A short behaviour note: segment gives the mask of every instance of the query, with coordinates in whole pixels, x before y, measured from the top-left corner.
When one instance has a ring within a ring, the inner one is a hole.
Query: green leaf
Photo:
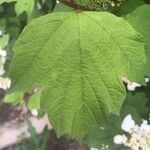
[[[67,12],[72,11],[72,8],[60,3],[58,4],[56,4],[54,11],[55,12]]]
[[[44,8],[45,11],[47,7],[49,9],[47,13],[50,12],[48,13],[52,12],[52,11],[55,7],[56,4],[56,0],[43,0],[43,4],[42,5]]]
[[[6,34],[1,37],[0,38],[0,46],[1,48],[5,48],[7,45],[9,41],[9,34]]]
[[[130,13],[136,9],[138,7],[145,4],[146,3],[142,0],[127,0],[121,5],[122,6],[118,8],[118,10],[115,14],[119,15],[120,16],[124,16]]]
[[[17,3],[15,5],[15,10],[18,16],[24,12],[26,12],[28,16],[31,15],[32,12],[34,8],[35,0],[17,0]]]
[[[19,104],[23,104],[23,93],[21,92],[13,92],[15,93],[7,94],[4,100],[5,103],[9,103],[15,105]]]
[[[150,5],[145,5],[143,6],[142,6],[138,8],[130,14],[127,17],[126,15],[126,19],[140,34],[144,37],[145,45],[146,43],[145,48],[147,58],[150,58]],[[147,69],[149,76],[150,74],[150,59],[148,59],[147,64]]]
[[[16,0],[0,0],[0,4],[4,3],[4,2],[8,3],[18,1]]]
[[[144,52],[144,46],[142,37],[132,28],[128,22],[109,13],[85,12],[81,13],[71,12],[65,13],[55,13],[44,16],[34,20],[25,28],[14,46],[14,55],[10,70],[10,76],[12,80],[12,87],[11,91],[27,91],[40,86],[44,89],[43,90],[41,101],[41,109],[48,112],[50,120],[58,135],[64,134],[68,134],[74,137],[83,137],[87,130],[99,123],[110,113],[118,114],[126,94],[126,91],[122,82],[122,77],[126,77],[132,81],[136,81],[139,83],[144,83],[144,68],[146,60]]]
[[[146,105],[148,101],[148,99],[145,94],[141,92],[134,94],[133,94],[130,92],[129,92],[126,98],[125,104],[123,105],[127,105],[135,108],[138,113],[141,117],[141,118],[145,116],[144,115],[148,114],[149,110],[148,106]]]
[[[6,26],[6,19],[4,18],[0,18],[0,30],[2,30],[3,31]]]
[[[28,107],[31,111],[34,107],[35,108],[39,110],[40,108],[40,102],[41,92],[40,92],[33,94],[30,98],[28,102]]]

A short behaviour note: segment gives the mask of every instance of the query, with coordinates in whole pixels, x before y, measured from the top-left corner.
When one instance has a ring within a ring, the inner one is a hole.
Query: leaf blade
[[[39,86],[43,87],[41,102],[41,108],[48,112],[52,124],[59,135],[64,134],[68,134],[74,137],[83,137],[86,131],[96,125],[110,113],[118,114],[126,94],[124,86],[121,78],[125,76],[132,81],[143,82],[144,78],[145,55],[143,42],[141,37],[126,21],[108,13],[87,12],[79,13],[70,12],[68,13],[55,13],[33,20],[25,29],[16,43],[14,48],[15,52],[10,71],[10,74],[14,90],[21,90],[25,91]],[[125,27],[126,32],[122,31]],[[23,69],[20,73],[21,67]]]

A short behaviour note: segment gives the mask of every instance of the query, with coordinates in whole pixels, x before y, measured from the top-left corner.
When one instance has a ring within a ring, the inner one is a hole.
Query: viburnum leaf
[[[126,17],[127,21],[144,37],[145,45],[145,49],[147,58],[150,58],[150,5],[146,5],[142,6],[137,8],[137,9],[127,16]],[[147,62],[147,69],[149,76],[150,74],[150,59],[148,59]]]
[[[71,135],[73,137],[83,137],[87,130],[100,122],[110,113],[119,114],[121,106],[126,95],[126,91],[122,81],[122,77],[126,77],[129,81],[135,81],[139,83],[144,83],[146,56],[145,58],[143,39],[126,20],[117,17],[111,14],[103,12],[84,12],[80,13],[74,12],[66,12],[62,13],[55,13],[44,16],[34,20],[25,28],[14,46],[14,55],[9,73],[12,80],[12,87],[11,91],[27,91],[37,87],[42,87],[43,90],[41,98],[41,108],[48,113],[50,120],[58,135],[67,134]]]

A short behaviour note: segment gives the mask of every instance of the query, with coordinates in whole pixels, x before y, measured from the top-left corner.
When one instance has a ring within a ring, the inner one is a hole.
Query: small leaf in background
[[[30,110],[35,109],[39,110],[40,108],[40,102],[41,92],[36,92],[38,93],[33,94],[30,98],[28,102],[28,107]]]
[[[9,40],[9,34],[5,34],[1,36],[0,39],[0,46],[1,48],[5,48],[8,44]]]
[[[67,12],[72,11],[72,8],[60,3],[56,4],[54,11],[55,12]]]
[[[28,132],[30,133],[32,141],[32,144],[33,142],[36,147],[37,149],[39,145],[39,141],[37,137],[36,129],[35,129],[30,121],[28,121]]]
[[[117,15],[120,16],[125,16],[133,11],[140,6],[144,5],[146,3],[142,0],[127,0],[117,9],[119,10],[114,10],[117,12],[113,12]]]
[[[48,13],[52,12],[56,5],[56,0],[43,0],[42,3],[43,1],[43,5],[45,12],[46,10],[47,8],[47,13]]]
[[[0,30],[3,31],[6,26],[6,19],[4,18],[0,18]]]
[[[148,57],[147,62],[147,71],[149,76],[150,74],[150,58],[149,60],[150,56],[150,5],[145,5],[140,7],[139,7],[134,11],[130,14],[126,16],[126,19],[135,29],[136,30],[144,37],[145,44],[145,48],[147,59]]]
[[[71,12],[64,12],[62,13],[55,13],[44,16],[34,20],[25,28],[14,46],[14,55],[10,71],[10,76],[12,80],[12,91],[26,91],[38,87],[43,87],[43,91],[41,101],[41,108],[49,114],[50,120],[58,135],[67,134],[71,135],[73,137],[83,137],[88,129],[100,123],[110,113],[119,114],[123,102],[125,98],[126,92],[122,81],[122,77],[126,76],[129,80],[144,84],[145,66],[146,58],[145,56],[143,38],[132,27],[128,22],[111,14],[102,12],[85,12],[81,13]]]
[[[138,113],[141,117],[145,117],[143,116],[149,112],[149,109],[147,105],[148,101],[148,97],[145,96],[147,95],[143,94],[145,93],[139,92],[135,94],[134,94],[130,92],[127,94],[127,95],[124,105],[126,105],[134,107]]]
[[[23,93],[19,92],[15,92],[10,94],[9,95],[8,93],[4,99],[5,104],[6,103],[9,103],[13,105],[19,105],[17,104],[22,105],[23,103]]]
[[[24,12],[26,12],[27,15],[30,16],[34,8],[35,2],[35,0],[18,0],[16,4],[15,5],[15,10],[18,16],[22,14]]]
[[[0,12],[1,14],[4,10],[2,6],[0,4]]]

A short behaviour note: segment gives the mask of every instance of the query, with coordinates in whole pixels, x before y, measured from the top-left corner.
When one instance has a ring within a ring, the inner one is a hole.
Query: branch
[[[76,4],[74,0],[59,0],[59,2],[74,9],[75,10],[80,11],[78,10],[85,11],[89,10],[89,9],[81,5],[77,4]]]

